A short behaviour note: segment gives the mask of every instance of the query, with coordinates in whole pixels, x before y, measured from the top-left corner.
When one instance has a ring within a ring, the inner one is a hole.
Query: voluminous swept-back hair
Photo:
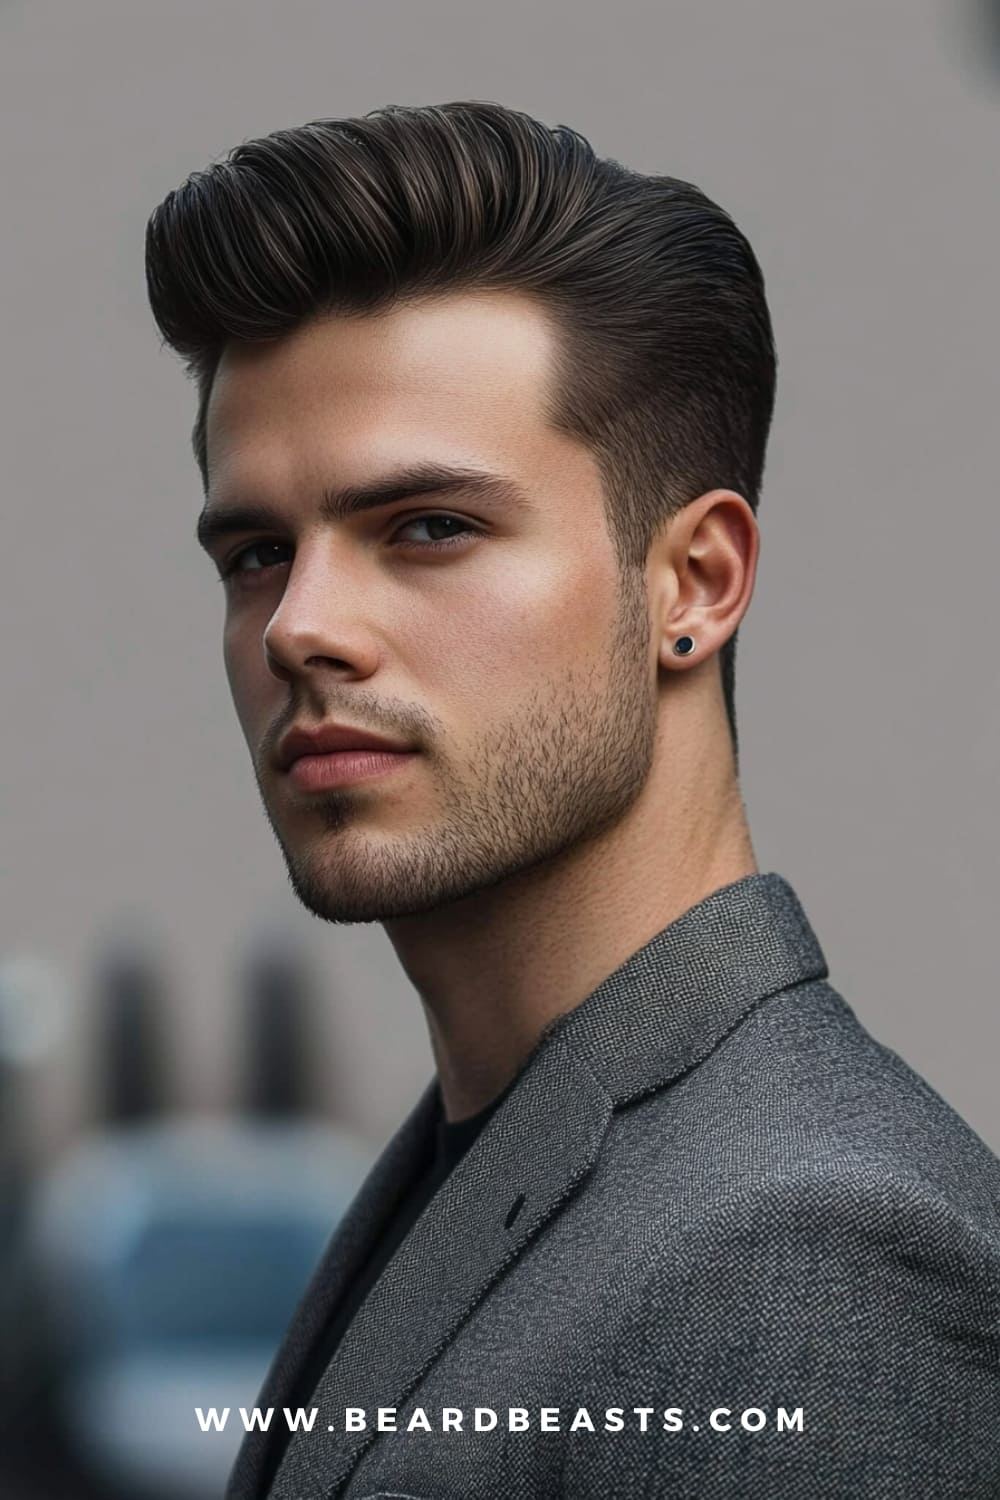
[[[776,361],[762,275],[751,246],[727,214],[692,184],[668,176],[641,174],[597,155],[583,135],[490,102],[466,101],[433,106],[390,106],[356,118],[322,119],[245,142],[167,195],[151,216],[146,231],[146,282],[156,324],[197,383],[198,411],[191,439],[207,492],[206,409],[217,364],[227,341],[270,341],[327,312],[375,312],[398,300],[451,290],[506,289],[536,296],[558,329],[554,386],[546,415],[554,427],[588,444],[602,473],[612,536],[623,572],[643,567],[654,531],[687,503],[714,487],[734,488],[756,512],[773,407]],[[735,754],[735,632],[720,651],[722,684]]]

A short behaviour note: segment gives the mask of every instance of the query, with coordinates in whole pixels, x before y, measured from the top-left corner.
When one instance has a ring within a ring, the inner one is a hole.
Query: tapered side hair
[[[655,531],[687,503],[714,487],[732,488],[757,510],[774,399],[776,360],[762,274],[750,244],[726,212],[688,181],[635,171],[597,154],[582,134],[491,102],[457,101],[435,106],[388,106],[355,118],[321,119],[241,143],[222,160],[192,174],[153,211],[146,228],[146,278],[153,315],[165,342],[180,355],[197,388],[198,408],[191,441],[207,492],[206,412],[215,371],[228,341],[271,341],[328,312],[378,312],[395,302],[451,290],[511,290],[534,296],[549,315],[556,337],[553,383],[544,414],[554,428],[589,445],[602,476],[612,537],[623,574],[642,569]],[[736,755],[735,632],[720,652],[720,670],[733,748]]]

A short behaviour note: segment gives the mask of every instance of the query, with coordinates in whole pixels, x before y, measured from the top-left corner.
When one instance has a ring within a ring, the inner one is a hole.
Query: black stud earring
[[[675,642],[673,649],[676,654],[683,656],[691,654],[695,648],[695,642],[693,637],[689,635],[684,635]]]

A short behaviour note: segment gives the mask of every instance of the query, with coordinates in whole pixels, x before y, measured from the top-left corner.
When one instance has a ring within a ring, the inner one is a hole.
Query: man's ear
[[[647,579],[654,631],[658,632],[660,666],[682,670],[690,663],[696,665],[718,652],[738,628],[752,597],[760,546],[758,523],[747,501],[735,491],[720,489],[705,493],[682,508],[654,535],[647,557]]]

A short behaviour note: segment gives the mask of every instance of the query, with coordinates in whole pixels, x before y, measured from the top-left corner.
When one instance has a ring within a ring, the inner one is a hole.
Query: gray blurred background
[[[764,265],[780,358],[777,411],[759,517],[763,543],[755,598],[742,628],[736,669],[742,778],[760,869],[784,873],[803,899],[839,988],[871,1031],[902,1054],[999,1150],[996,986],[998,859],[997,505],[1000,26],[987,0],[615,0],[541,0],[308,3],[304,0],[10,0],[0,6],[0,178],[2,182],[0,415],[7,528],[0,592],[3,683],[0,1001],[24,1167],[48,1171],[90,1138],[103,1110],[102,979],[110,952],[148,952],[160,978],[163,1030],[154,1043],[168,1113],[194,1121],[222,1117],[240,1098],[245,1046],[245,956],[255,943],[282,940],[313,972],[306,1084],[312,1116],[341,1125],[374,1152],[410,1107],[433,1067],[420,1009],[379,927],[325,927],[297,906],[263,812],[223,675],[221,587],[192,537],[201,494],[189,441],[195,394],[152,326],[143,280],[145,220],[167,191],[244,139],[320,117],[359,114],[383,104],[490,98],[583,131],[601,155],[694,181],[735,215]]]

